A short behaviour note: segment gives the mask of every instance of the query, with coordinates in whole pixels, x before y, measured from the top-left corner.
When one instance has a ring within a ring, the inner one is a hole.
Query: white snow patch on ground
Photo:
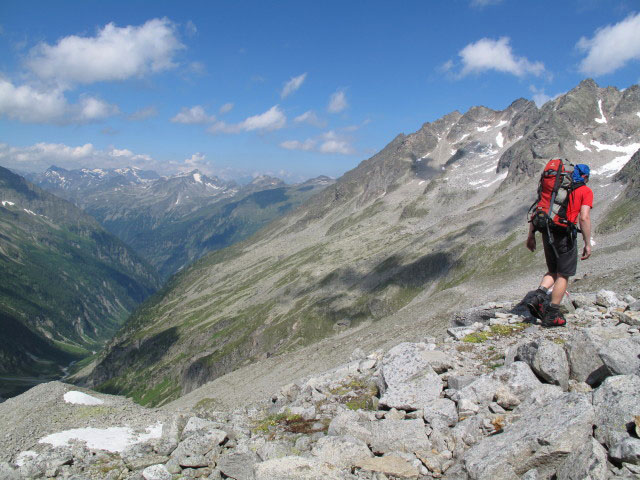
[[[421,185],[425,183],[425,181],[423,180],[421,181],[420,181],[418,185]]]
[[[464,134],[460,139],[459,141],[461,141],[465,139],[465,138],[469,136],[469,134]]]
[[[194,173],[193,176],[194,180],[198,183],[203,183],[201,177],[202,176],[198,173]]]
[[[450,155],[452,156],[456,154],[458,150],[456,149],[451,149],[450,151]]]
[[[18,455],[15,461],[15,464],[19,467],[21,467],[25,465],[28,459],[37,457],[37,452],[29,450],[28,451],[24,451],[19,454]]]
[[[596,246],[596,243],[594,239],[592,238],[590,239],[591,243],[591,246]]]
[[[23,209],[25,212],[35,216],[36,216],[38,215],[34,212],[28,209]]]
[[[206,186],[217,190],[218,189],[222,188],[220,187],[210,183],[206,183]]]
[[[639,118],[640,116],[640,112],[637,112],[636,114]]]
[[[504,120],[501,120],[495,128],[499,128],[507,124],[508,122]]]
[[[501,131],[500,131],[496,137],[496,143],[499,148],[502,148],[504,144],[504,138]]]
[[[625,164],[629,161],[631,157],[640,147],[640,143],[636,143],[625,146],[609,145],[603,144],[594,140],[591,140],[591,144],[595,146],[598,152],[605,150],[616,152],[624,153],[624,155],[615,158],[603,166],[597,169],[592,172],[598,175],[603,175],[610,176],[614,174],[624,167]]]
[[[63,397],[66,403],[81,405],[99,405],[104,403],[104,401],[95,397],[89,395],[78,391],[70,391],[65,393]]]
[[[162,424],[159,423],[146,429],[145,433],[135,433],[134,430],[128,427],[112,427],[104,429],[94,428],[90,427],[63,431],[49,435],[40,439],[38,443],[46,443],[56,446],[68,446],[72,440],[76,440],[86,442],[88,448],[113,452],[122,452],[132,445],[145,442],[149,440],[161,437],[162,429]]]
[[[576,140],[575,145],[576,150],[581,151],[590,151],[591,153],[591,149],[585,146],[585,145],[580,142]]]
[[[595,119],[596,122],[602,124],[606,124],[607,122],[607,120],[605,116],[604,115],[602,108],[602,101],[600,98],[598,101],[598,106],[601,117]]]
[[[504,180],[507,176],[508,172],[506,170],[504,173],[499,175],[497,178],[490,182],[486,184],[481,186],[481,188],[485,188],[490,186],[500,181]]]
[[[8,205],[10,206],[14,206],[15,204],[15,203],[8,201],[2,201],[2,206],[5,207]]]
[[[477,127],[477,131],[480,132],[486,132],[488,131],[493,127],[489,126],[486,126],[482,127]]]

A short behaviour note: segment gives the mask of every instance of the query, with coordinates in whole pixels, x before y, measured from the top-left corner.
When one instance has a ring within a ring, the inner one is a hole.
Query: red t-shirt
[[[571,192],[567,208],[567,220],[570,222],[575,224],[578,218],[580,212],[581,206],[586,205],[593,208],[593,197],[594,199],[593,191],[588,186],[584,185],[579,187]]]

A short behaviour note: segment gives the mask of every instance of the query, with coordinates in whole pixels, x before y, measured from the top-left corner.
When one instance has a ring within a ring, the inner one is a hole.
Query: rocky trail
[[[445,335],[368,353],[356,347],[349,362],[319,375],[299,379],[258,404],[223,410],[215,400],[204,398],[188,409],[145,409],[124,398],[86,391],[58,382],[45,383],[0,404],[0,478],[123,479],[169,480],[185,478],[254,480],[443,478],[448,479],[640,479],[640,302],[630,296],[604,291],[576,294],[564,303],[568,327],[543,330],[530,316],[522,302],[491,303],[457,313]]]

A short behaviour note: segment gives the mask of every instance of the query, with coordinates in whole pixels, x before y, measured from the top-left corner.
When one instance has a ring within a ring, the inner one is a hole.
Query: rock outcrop
[[[396,345],[387,352],[377,351],[367,355],[357,348],[348,364],[286,386],[262,404],[233,411],[220,411],[205,399],[183,413],[123,406],[130,416],[114,413],[95,426],[100,438],[134,418],[163,423],[149,430],[139,420],[126,442],[105,445],[94,439],[73,440],[75,430],[56,432],[33,428],[34,417],[44,415],[44,407],[24,419],[21,435],[32,433],[28,441],[16,442],[16,425],[0,425],[7,432],[0,454],[1,478],[45,478],[166,480],[179,478],[276,480],[297,479],[376,480],[410,478],[471,479],[475,480],[639,478],[640,463],[640,372],[636,366],[640,335],[636,324],[620,322],[620,313],[636,317],[633,298],[622,299],[613,292],[576,296],[575,312],[567,315],[568,328],[543,329],[515,303],[491,304],[473,309],[476,320],[462,337],[454,326],[446,337]],[[67,416],[82,424],[106,408],[118,398],[96,394],[91,405],[63,405]],[[69,395],[70,386],[58,383],[39,386],[39,396],[48,395],[47,414],[54,419],[63,409],[55,406],[55,400],[86,398],[79,394]],[[29,403],[18,397],[0,405],[0,419],[10,419],[9,412],[29,412]],[[583,348],[593,357],[589,362],[575,351]]]

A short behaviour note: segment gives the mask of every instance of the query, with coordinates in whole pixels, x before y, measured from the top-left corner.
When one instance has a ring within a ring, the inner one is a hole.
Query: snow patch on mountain
[[[194,181],[197,183],[203,183],[202,180],[201,175],[198,173],[194,173],[193,176]]]
[[[607,120],[605,116],[604,115],[602,108],[602,101],[600,98],[598,101],[598,106],[601,117],[599,118],[594,119],[597,123],[604,124],[608,123],[607,122]]]
[[[99,405],[104,403],[104,401],[90,395],[77,391],[70,391],[65,393],[63,397],[65,402],[67,403],[79,405]]]
[[[34,212],[28,209],[23,209],[25,212],[34,216],[38,216],[39,215]]]
[[[15,206],[15,203],[8,201],[2,201],[2,206],[5,207],[8,205],[11,206]]]
[[[587,151],[591,152],[591,148],[587,147],[579,141],[576,140],[575,145],[576,150],[583,152],[583,151]]]
[[[67,430],[48,435],[40,439],[37,443],[47,443],[57,447],[69,446],[75,441],[86,442],[87,447],[91,449],[104,450],[115,453],[123,452],[128,448],[133,445],[155,439],[160,438],[162,431],[162,423],[148,427],[144,433],[136,432],[131,428],[127,427],[111,427],[102,429],[91,427]]]
[[[483,127],[477,127],[477,131],[480,132],[487,132],[493,127],[489,126],[485,126]]]
[[[496,137],[496,143],[499,148],[502,148],[504,144],[504,138],[501,131],[500,131]]]
[[[612,176],[624,167],[636,151],[640,150],[640,143],[636,143],[625,146],[603,144],[594,140],[590,142],[596,148],[598,153],[602,151],[609,151],[623,153],[624,155],[615,158],[601,167],[594,170],[593,174],[601,175]]]

